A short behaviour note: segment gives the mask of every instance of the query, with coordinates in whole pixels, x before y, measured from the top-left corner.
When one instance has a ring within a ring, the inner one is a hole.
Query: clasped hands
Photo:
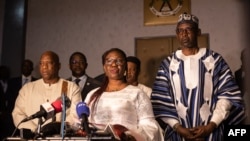
[[[212,122],[211,122],[207,125],[203,125],[192,128],[185,128],[182,126],[178,126],[178,128],[176,130],[177,133],[181,135],[181,136],[185,138],[185,140],[190,141],[204,141],[207,136],[211,134],[216,127],[216,124]]]
[[[128,129],[122,125],[118,124],[116,124],[112,126],[114,131],[121,139],[121,141],[136,141],[136,140],[132,135],[128,134],[126,134],[126,131],[128,131]]]

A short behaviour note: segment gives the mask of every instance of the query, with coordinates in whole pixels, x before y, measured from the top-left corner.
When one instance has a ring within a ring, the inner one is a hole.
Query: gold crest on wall
[[[178,19],[178,17],[181,13],[185,12],[190,13],[191,10],[190,5],[190,0],[144,0],[144,25],[155,25],[172,24],[176,24]]]

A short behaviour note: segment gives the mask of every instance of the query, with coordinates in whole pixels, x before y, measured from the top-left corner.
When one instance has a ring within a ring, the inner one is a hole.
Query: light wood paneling
[[[140,38],[136,38],[135,41],[135,54],[141,61],[141,72],[139,76],[139,82],[140,82],[150,87],[152,87],[155,77],[157,71],[160,64],[162,60],[172,53],[173,51],[177,50],[179,46],[177,41],[176,36],[164,36],[162,37],[158,37]],[[209,48],[209,35],[207,34],[202,34],[198,39],[199,48],[200,47],[205,47]]]

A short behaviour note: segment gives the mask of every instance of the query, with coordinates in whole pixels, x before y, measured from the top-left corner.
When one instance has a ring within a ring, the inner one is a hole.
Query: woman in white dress
[[[127,67],[126,54],[121,49],[117,48],[112,48],[105,52],[102,57],[103,68],[105,75],[105,80],[102,85],[102,86],[91,91],[86,97],[85,101],[88,105],[90,109],[89,122],[93,124],[100,129],[104,129],[106,125],[110,125],[114,127],[115,132],[117,132],[122,141],[124,138],[130,138],[127,140],[150,141],[163,141],[163,136],[160,127],[156,121],[152,110],[152,106],[150,100],[147,96],[141,89],[135,86],[128,85],[126,81],[126,75]]]

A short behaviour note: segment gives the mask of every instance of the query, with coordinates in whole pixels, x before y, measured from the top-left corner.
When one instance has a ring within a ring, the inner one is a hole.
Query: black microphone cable
[[[22,122],[23,121],[19,122],[19,123],[16,127],[11,136],[11,137],[15,137],[14,136],[18,128]]]
[[[17,138],[14,137],[17,131],[19,126],[20,126],[20,124],[24,122],[20,121],[14,130],[10,137],[6,137],[1,141],[7,141],[11,139],[9,138],[15,138],[14,140],[20,140],[22,140],[20,139],[24,137],[18,137],[18,139]],[[21,129],[24,130],[26,129]],[[23,136],[23,135],[22,134],[22,136]]]

